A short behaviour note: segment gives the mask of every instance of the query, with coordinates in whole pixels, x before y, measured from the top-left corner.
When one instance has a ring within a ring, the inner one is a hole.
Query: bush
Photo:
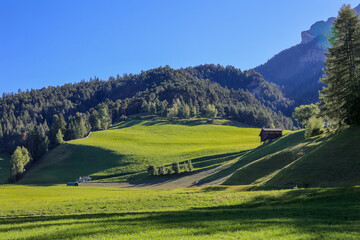
[[[175,172],[170,168],[166,167],[165,169],[165,173],[169,175],[173,174]]]
[[[188,166],[186,162],[185,162],[182,164],[182,168],[183,172],[188,172],[189,171]]]
[[[193,166],[191,160],[188,160],[187,163],[187,167],[190,172],[193,170]]]
[[[321,118],[311,117],[308,121],[305,128],[305,137],[307,138],[321,134],[323,132],[324,124],[322,119]]]
[[[157,168],[153,165],[149,165],[148,169],[147,170],[149,174],[149,175],[153,176],[158,175],[158,173]]]
[[[176,162],[172,164],[171,169],[174,173],[179,174],[181,171],[180,167],[179,162]]]
[[[164,166],[160,166],[158,169],[158,174],[160,175],[164,175],[168,173],[164,170],[166,170]]]

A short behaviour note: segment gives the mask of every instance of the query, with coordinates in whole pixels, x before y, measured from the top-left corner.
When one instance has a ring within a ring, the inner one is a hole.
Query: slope
[[[73,181],[80,176],[89,175],[98,182],[109,182],[136,181],[147,177],[146,169],[149,164],[159,166],[192,159],[195,171],[205,170],[225,164],[239,156],[245,151],[256,147],[260,144],[258,135],[261,129],[248,128],[226,125],[230,121],[220,120],[214,122],[220,125],[208,124],[202,124],[201,120],[191,120],[175,123],[167,121],[141,121],[131,120],[114,125],[109,131],[94,132],[87,138],[68,142],[52,151],[37,165],[30,170],[19,183],[26,184],[46,184],[63,183],[69,181]]]
[[[245,163],[223,184],[234,185],[245,185],[249,184],[256,185],[274,187],[292,187],[297,186],[301,187],[336,186],[352,186],[360,184],[360,177],[358,173],[360,170],[360,127],[353,126],[339,133],[329,133],[307,140],[304,139],[304,131],[299,131],[288,135],[268,145],[260,147],[249,154],[240,159],[238,163]]]

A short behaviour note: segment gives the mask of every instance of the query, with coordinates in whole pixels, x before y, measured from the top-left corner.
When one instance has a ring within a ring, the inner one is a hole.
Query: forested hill
[[[242,89],[246,90],[250,92],[259,100],[268,107],[274,110],[280,110],[288,116],[290,116],[292,112],[292,107],[294,106],[294,102],[286,98],[280,88],[276,85],[272,83],[265,81],[263,77],[258,73],[253,70],[243,72],[239,69],[232,66],[223,67],[219,65],[201,65],[196,67],[186,68],[189,73],[194,76],[201,79],[208,79],[218,83],[224,87],[236,89]]]
[[[257,73],[253,71],[243,72],[232,67],[226,67],[211,65],[190,68],[175,70],[167,66],[141,72],[141,74],[110,77],[108,81],[104,81],[97,78],[75,84],[67,84],[63,86],[45,88],[38,90],[32,90],[20,91],[16,94],[4,94],[0,101],[0,141],[9,151],[13,151],[15,146],[22,145],[29,146],[35,143],[32,134],[36,134],[37,143],[46,136],[57,134],[51,131],[54,114],[60,113],[64,116],[65,124],[60,128],[63,132],[65,140],[81,137],[91,130],[100,130],[104,128],[101,122],[108,117],[110,122],[118,122],[133,114],[144,113],[156,114],[169,118],[188,118],[194,116],[201,116],[211,118],[216,116],[233,119],[247,124],[262,127],[279,127],[287,129],[293,128],[293,123],[291,119],[283,115],[280,110],[286,111],[292,102],[282,96],[281,90],[277,86],[268,83]],[[85,125],[80,128],[77,124]]]

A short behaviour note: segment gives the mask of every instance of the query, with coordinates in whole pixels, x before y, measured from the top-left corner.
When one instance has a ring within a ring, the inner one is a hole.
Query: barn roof
[[[261,132],[260,132],[259,136],[262,136],[260,135],[264,132],[282,132],[283,130],[279,128],[262,128]]]
[[[284,131],[282,129],[278,128],[263,128],[262,131],[273,132]]]

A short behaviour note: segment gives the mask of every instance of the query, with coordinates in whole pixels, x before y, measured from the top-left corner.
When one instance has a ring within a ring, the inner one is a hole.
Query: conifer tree
[[[360,38],[356,37],[359,31],[360,24],[355,12],[351,9],[350,5],[345,5],[340,9],[339,14],[334,23],[332,45],[328,50],[325,67],[325,76],[322,80],[327,86],[320,91],[320,100],[322,113],[341,126],[345,124],[352,124],[359,121],[358,116],[360,113],[354,111],[358,108],[360,87],[358,70],[360,53],[359,54],[360,42]]]

